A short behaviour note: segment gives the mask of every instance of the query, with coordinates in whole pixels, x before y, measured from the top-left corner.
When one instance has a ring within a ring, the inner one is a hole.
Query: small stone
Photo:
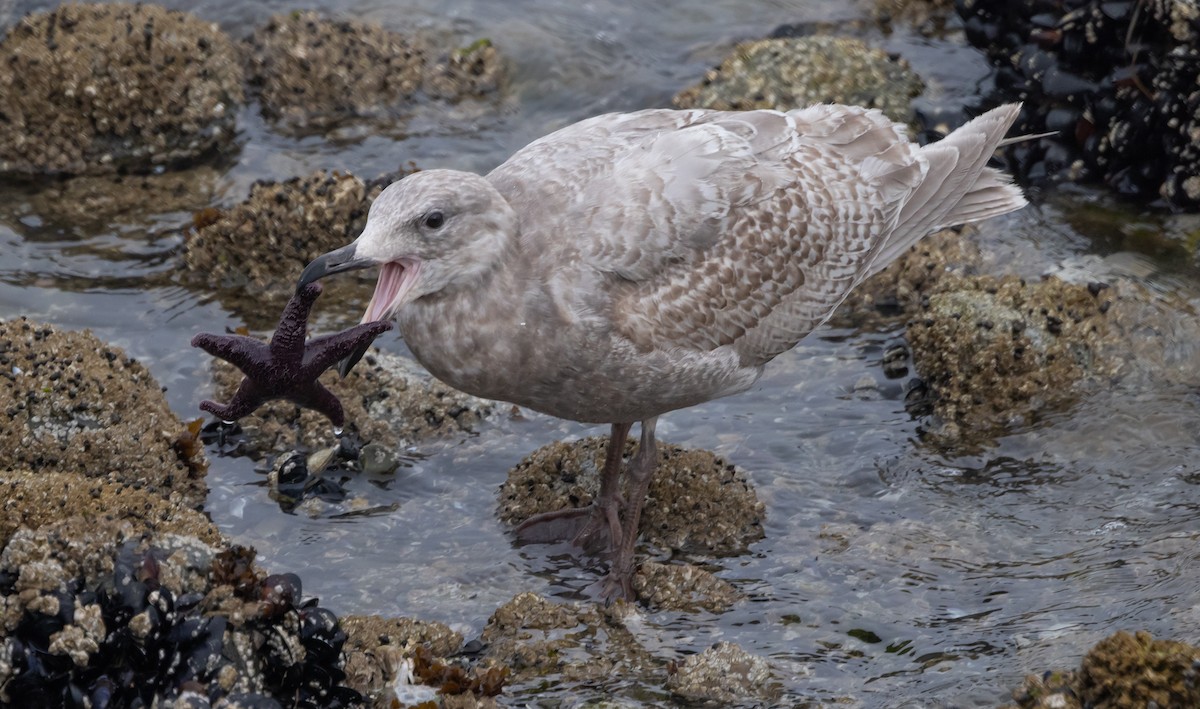
[[[364,445],[360,453],[360,463],[363,473],[373,475],[384,475],[394,473],[401,460],[394,450],[381,444],[372,442]]]

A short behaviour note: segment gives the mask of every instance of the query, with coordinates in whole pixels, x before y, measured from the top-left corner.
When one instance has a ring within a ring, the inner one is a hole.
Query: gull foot
[[[623,600],[633,604],[636,600],[636,595],[632,585],[633,571],[629,570],[621,572],[613,568],[597,583],[599,587],[598,592],[599,597],[606,605],[610,605],[617,600]]]
[[[572,508],[533,515],[516,527],[515,532],[518,541],[525,543],[545,543],[568,542],[590,554],[597,554],[615,549],[620,545],[621,528],[616,504],[598,504],[594,503],[585,507]]]

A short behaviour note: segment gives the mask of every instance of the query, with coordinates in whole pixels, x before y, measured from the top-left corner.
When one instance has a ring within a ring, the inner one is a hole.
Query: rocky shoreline
[[[531,686],[548,677],[575,684],[623,672],[675,701],[769,705],[781,701],[780,666],[724,641],[678,662],[633,634],[645,609],[718,614],[748,600],[736,584],[707,570],[705,559],[743,555],[764,535],[765,507],[745,472],[709,452],[662,445],[662,466],[643,519],[643,544],[650,552],[635,582],[641,606],[557,602],[525,591],[494,611],[478,638],[465,638],[445,624],[417,619],[335,615],[304,594],[298,575],[259,566],[253,552],[221,534],[204,512],[207,441],[234,436],[239,454],[273,465],[274,493],[304,498],[326,471],[386,473],[396,468],[396,451],[416,441],[465,438],[495,423],[507,407],[452,391],[391,354],[375,351],[344,381],[328,375],[353,424],[339,443],[316,414],[280,403],[264,408],[236,430],[179,419],[146,367],[91,334],[18,318],[0,322],[0,403],[10,423],[0,430],[0,491],[0,701],[19,706],[123,706],[137,701],[175,707],[398,706],[486,707],[504,703],[505,686]],[[196,213],[172,278],[213,296],[246,319],[245,332],[264,335],[253,313],[278,311],[303,263],[354,238],[379,190],[414,167],[369,179],[329,172],[254,185],[244,201],[226,210],[204,205],[220,158],[238,150],[234,119],[251,101],[281,134],[337,136],[347,131],[397,132],[420,106],[503,101],[510,70],[500,48],[483,38],[450,48],[436,38],[298,11],[275,16],[240,43],[187,12],[120,4],[67,6],[26,17],[0,41],[0,58],[16,70],[0,78],[0,173],[11,179],[73,178],[40,186],[46,199],[80,202],[91,216],[166,194]],[[921,445],[980,451],[1009,429],[1070,407],[1084,391],[1145,375],[1170,355],[1145,331],[1200,334],[1189,320],[1137,283],[1049,274],[1040,280],[990,274],[959,231],[932,236],[853,295],[838,319],[907,324],[903,344],[883,363],[906,380],[908,411],[925,422]],[[925,85],[906,63],[850,37],[782,35],[739,45],[724,62],[674,97],[676,107],[787,108],[827,99],[877,106],[898,120],[919,122],[910,105]],[[1092,647],[1077,670],[1050,670],[1013,690],[1018,707],[1198,706],[1200,650],[1183,642],[1121,632]],[[1025,91],[1029,130],[1081,120],[1106,139],[1083,136],[1078,166],[1049,143],[1012,158],[1026,173],[1104,179],[1120,193],[1157,194],[1178,208],[1194,208],[1193,140],[1165,174],[1141,175],[1123,146],[1131,119],[1115,108],[1107,124],[1045,87],[1050,77],[1011,47],[997,45],[992,59],[1042,89]],[[514,467],[497,494],[497,516],[510,526],[539,511],[588,504],[603,450],[600,438],[548,445]],[[1112,29],[1111,8],[1093,2],[1063,29],[1035,27],[1041,52],[1070,67],[1070,38],[1089,22]],[[983,2],[958,3],[973,41],[986,42],[991,26],[1015,21]],[[1200,19],[1153,5],[1142,21],[1162,23],[1172,42],[1193,36]],[[352,281],[326,296],[357,313],[370,290]],[[220,398],[236,387],[237,372],[218,364],[212,376]],[[913,16],[912,3],[892,3],[880,10],[891,19]],[[1119,91],[1134,113],[1155,110]],[[1186,78],[1190,54],[1170,65]],[[1040,102],[1040,90],[1074,110]]]

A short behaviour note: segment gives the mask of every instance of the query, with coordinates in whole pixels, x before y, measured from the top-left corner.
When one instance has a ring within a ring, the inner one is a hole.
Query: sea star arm
[[[313,409],[326,416],[336,428],[341,428],[344,424],[344,411],[339,399],[320,382],[313,379],[308,386],[295,390],[287,395],[287,399],[303,407]]]
[[[267,358],[267,344],[251,337],[231,334],[221,335],[210,333],[199,333],[192,338],[191,345],[202,349],[210,354],[233,364],[247,374],[260,374],[256,371]]]
[[[262,393],[250,377],[245,377],[236,392],[227,404],[222,404],[209,400],[205,400],[200,403],[200,408],[220,418],[224,421],[233,421],[245,416],[254,411],[265,399]]]
[[[269,343],[269,347],[274,360],[292,365],[300,364],[308,348],[305,343],[308,316],[315,301],[322,291],[321,287],[310,285],[298,290],[287,303]]]
[[[314,371],[318,374],[325,371],[336,362],[359,350],[364,349],[379,335],[393,327],[389,321],[375,321],[361,324],[340,332],[313,338],[308,342],[302,367],[306,373]]]

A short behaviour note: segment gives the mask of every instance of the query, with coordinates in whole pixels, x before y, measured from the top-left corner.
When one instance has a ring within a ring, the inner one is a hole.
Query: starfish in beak
[[[201,333],[192,338],[191,344],[235,365],[246,375],[232,399],[226,404],[206,400],[201,402],[200,408],[227,421],[244,417],[269,400],[282,398],[323,413],[338,428],[344,424],[344,411],[337,397],[318,381],[318,377],[335,363],[353,356],[356,362],[376,337],[392,327],[389,321],[367,322],[343,331],[306,340],[307,320],[313,304],[323,289],[318,283],[301,285],[286,306],[269,343],[242,335]]]

